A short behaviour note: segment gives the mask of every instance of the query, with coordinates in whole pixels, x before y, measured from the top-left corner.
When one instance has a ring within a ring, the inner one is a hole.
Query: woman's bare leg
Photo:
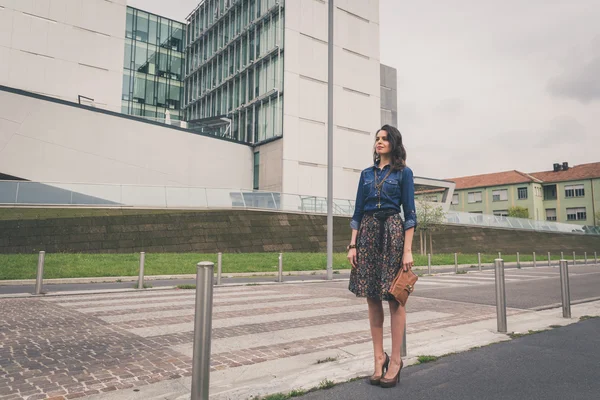
[[[385,378],[390,379],[396,376],[400,368],[401,358],[401,350],[403,342],[403,338],[406,321],[406,316],[405,307],[400,305],[397,301],[389,301],[390,312],[391,316],[392,351],[390,355],[390,363]]]
[[[374,377],[382,375],[382,370],[385,358],[383,347],[383,332],[384,314],[381,300],[375,299],[367,298],[370,326],[374,352],[375,368]]]

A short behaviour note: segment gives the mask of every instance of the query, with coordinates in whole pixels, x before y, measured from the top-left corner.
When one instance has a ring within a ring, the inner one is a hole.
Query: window
[[[549,186],[544,186],[543,191],[544,189],[544,200],[556,200],[557,198],[557,189],[556,185],[547,185]]]
[[[518,199],[520,200],[524,200],[528,198],[528,188],[526,187],[522,187],[524,188],[518,188]]]
[[[508,217],[508,210],[494,210],[492,215],[504,217]]]
[[[260,158],[260,152],[255,152],[254,155],[254,179],[253,186],[254,190],[259,190],[259,178]]]
[[[459,194],[453,194],[453,196],[451,204],[454,205],[458,205],[459,203]]]
[[[586,220],[587,218],[586,208],[584,207],[580,207],[578,208],[567,208],[567,220],[572,221],[579,221]]]
[[[480,191],[476,192],[469,192],[468,195],[468,203],[478,203],[482,202],[482,192]]]
[[[546,220],[549,221],[557,221],[557,216],[556,209],[546,209]]]
[[[438,200],[437,196],[433,195],[428,195],[430,196],[425,196],[425,200],[429,202],[438,202]]]
[[[499,201],[507,201],[508,199],[508,191],[507,189],[503,189],[501,190],[494,190],[492,194],[493,194],[493,200],[494,202]]]
[[[569,198],[572,197],[584,197],[585,195],[585,191],[583,183],[578,185],[566,185],[565,188],[565,197]]]

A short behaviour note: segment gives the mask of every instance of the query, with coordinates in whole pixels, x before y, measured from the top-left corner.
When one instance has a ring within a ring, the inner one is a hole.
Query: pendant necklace
[[[381,181],[378,181],[377,166],[375,169],[375,187],[377,191],[378,200],[377,207],[379,210],[381,207],[381,191],[383,184],[385,181],[389,176],[391,174],[392,168],[390,167],[388,172],[383,178]]]

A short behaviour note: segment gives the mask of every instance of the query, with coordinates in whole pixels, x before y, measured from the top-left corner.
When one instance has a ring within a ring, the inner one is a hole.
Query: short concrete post
[[[564,259],[564,254],[565,253],[561,252],[561,260]]]
[[[502,258],[501,253],[502,252],[498,252],[498,259],[501,259]]]
[[[196,289],[194,330],[192,370],[191,400],[209,400],[209,395],[210,362],[211,348],[212,311],[213,305],[213,285],[214,263],[210,262],[199,262],[197,266]]]
[[[552,253],[548,252],[548,267],[552,266],[551,265],[551,254]]]
[[[478,264],[479,272],[482,272],[481,255],[481,253],[478,253]]]
[[[428,253],[428,274],[429,274],[433,273],[431,271],[431,253]]]
[[[587,265],[588,264],[587,253],[588,252],[584,252],[584,265]]]
[[[568,270],[568,262],[563,259],[560,262],[560,272],[561,292],[563,315],[564,318],[571,318],[570,296],[570,292]]]
[[[138,289],[143,289],[144,287],[144,278],[145,258],[145,252],[141,252],[140,255],[139,271],[138,282]]]
[[[278,265],[278,282],[281,283],[283,282],[283,253],[281,253],[279,254]]]
[[[221,285],[222,273],[222,254],[220,251],[217,256],[217,285]]]
[[[37,295],[41,295],[43,291],[43,276],[44,272],[45,256],[45,251],[40,251],[39,254],[38,258],[37,273],[36,277],[35,294]]]
[[[454,257],[455,269],[455,273],[458,273],[458,260],[457,253],[454,253]]]
[[[594,256],[595,264],[599,263],[598,262],[597,257],[597,252],[594,252]]]
[[[573,255],[573,264],[575,267],[576,263],[576,253],[574,250]]]
[[[520,256],[519,252],[516,253],[517,261],[517,268],[521,268],[520,260]]]
[[[533,266],[535,269],[536,265],[536,252],[533,252]]]
[[[497,329],[499,333],[506,333],[507,331],[506,303],[505,294],[504,262],[502,259],[501,259],[495,259],[495,281],[496,297],[497,319]]]

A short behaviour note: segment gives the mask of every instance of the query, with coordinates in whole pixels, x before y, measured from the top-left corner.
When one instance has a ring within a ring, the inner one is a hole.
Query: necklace
[[[385,181],[389,176],[391,173],[392,169],[390,166],[388,173],[379,182],[378,179],[377,168],[375,168],[375,187],[377,191],[378,200],[377,207],[381,209],[381,191],[383,184]]]

